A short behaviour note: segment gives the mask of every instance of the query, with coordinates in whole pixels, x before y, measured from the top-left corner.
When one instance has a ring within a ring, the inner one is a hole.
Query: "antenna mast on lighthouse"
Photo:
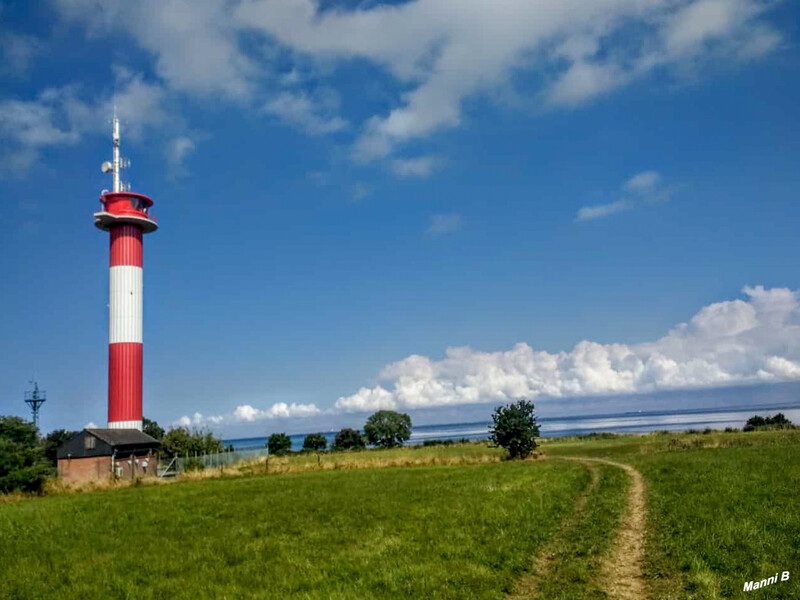
[[[100,197],[102,209],[94,214],[95,227],[110,233],[109,354],[108,387],[108,427],[122,429],[142,429],[143,283],[143,234],[150,233],[158,228],[157,220],[149,213],[154,201],[141,194],[129,192],[130,186],[120,180],[120,170],[130,165],[128,160],[120,158],[120,124],[115,111],[112,123],[113,154],[111,162],[107,161],[100,166],[103,172],[112,174],[112,192],[103,192]]]
[[[120,157],[120,148],[121,144],[120,133],[120,123],[116,113],[116,107],[115,107],[112,122],[112,142],[113,146],[112,155],[112,161],[106,161],[101,166],[102,173],[112,173],[112,193],[117,193],[130,190],[130,184],[122,181],[120,175],[121,169],[126,168],[130,166],[130,160]]]

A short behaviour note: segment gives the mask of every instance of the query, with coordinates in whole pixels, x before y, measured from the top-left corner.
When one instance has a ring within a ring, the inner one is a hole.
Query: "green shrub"
[[[365,435],[369,444],[384,448],[390,448],[400,446],[410,438],[412,422],[409,415],[388,410],[383,410],[375,413],[368,418],[364,428]]]
[[[536,447],[535,438],[539,436],[539,429],[534,412],[534,404],[526,400],[521,400],[515,403],[496,408],[492,416],[493,424],[490,430],[490,438],[494,444],[505,449],[511,458],[527,458]]]
[[[197,458],[193,457],[189,457],[184,463],[184,471],[189,472],[196,471],[200,471],[204,470],[205,466],[203,462]]]
[[[351,428],[343,428],[336,434],[332,448],[334,451],[355,450],[360,450],[365,448],[365,443],[364,439],[359,431]]]
[[[291,452],[291,440],[286,433],[280,432],[282,433],[273,433],[268,439],[267,444],[266,444],[270,455],[280,456],[285,455]]]
[[[755,415],[747,421],[743,429],[746,432],[763,429],[793,429],[795,428],[794,424],[781,413],[775,414],[777,415],[764,417],[757,415]]]
[[[0,417],[0,492],[5,493],[17,491],[41,493],[51,468],[46,461],[42,447],[39,442],[37,429],[33,424],[18,417]]]
[[[327,448],[327,439],[320,433],[315,433],[309,434],[304,438],[303,446],[303,450],[310,451],[325,451]]]

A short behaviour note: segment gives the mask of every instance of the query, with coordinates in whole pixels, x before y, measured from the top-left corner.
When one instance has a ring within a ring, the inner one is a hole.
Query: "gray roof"
[[[141,445],[158,445],[159,441],[137,429],[87,429],[88,432],[112,446]]]

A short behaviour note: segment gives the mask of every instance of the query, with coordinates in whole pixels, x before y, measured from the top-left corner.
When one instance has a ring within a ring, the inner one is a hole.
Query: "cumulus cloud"
[[[192,417],[184,416],[177,421],[178,425],[184,427],[200,427],[208,425],[225,425],[258,422],[266,420],[309,417],[321,413],[315,404],[308,404],[277,402],[265,410],[259,409],[248,404],[238,406],[230,413],[222,415],[206,416],[196,412]]]
[[[60,12],[68,21],[83,24],[92,37],[117,36],[121,33],[129,34],[139,46],[151,53],[155,58],[155,71],[171,89],[206,96],[219,94],[237,101],[250,97],[259,71],[252,59],[241,50],[236,27],[227,0],[144,0],[133,2],[122,0],[55,0]]]
[[[768,20],[768,10],[776,3],[759,0],[499,0],[488,2],[440,0],[416,0],[398,4],[358,3],[352,7],[330,7],[317,0],[141,0],[56,0],[62,14],[70,21],[83,24],[91,36],[127,35],[154,57],[156,73],[171,90],[204,95],[219,94],[237,103],[250,102],[278,85],[294,90],[268,100],[266,110],[314,135],[344,129],[345,120],[335,115],[321,115],[300,85],[329,78],[336,68],[358,58],[378,66],[394,80],[396,100],[380,113],[366,116],[351,152],[355,161],[366,162],[387,157],[404,144],[462,124],[465,100],[478,95],[487,96],[512,84],[521,72],[535,75],[525,80],[542,82],[522,92],[546,108],[577,107],[656,72],[679,72],[711,62],[753,60],[777,48],[784,37]],[[422,163],[396,166],[411,175],[423,168]]]
[[[432,215],[430,224],[427,230],[428,235],[438,236],[454,232],[460,230],[462,226],[462,218],[460,214],[435,214],[437,215]]]
[[[665,186],[661,174],[652,170],[638,173],[625,182],[622,186],[622,192],[623,198],[609,203],[581,207],[577,212],[575,220],[579,222],[593,220],[609,216],[616,213],[633,209],[643,202],[651,203],[667,201],[670,197],[671,189]]]
[[[96,429],[99,427],[92,421],[91,421],[84,425],[84,429]]]
[[[413,355],[385,367],[380,374],[381,385],[362,389],[350,396],[338,398],[336,409],[349,412],[391,408],[410,409],[454,405],[508,401],[520,398],[557,397],[635,393],[800,379],[800,292],[782,288],[767,289],[759,287],[744,287],[745,298],[711,304],[698,311],[688,322],[679,324],[657,341],[633,345],[582,341],[569,351],[554,353],[536,350],[523,342],[503,352],[479,352],[466,347],[448,349],[442,360]]]

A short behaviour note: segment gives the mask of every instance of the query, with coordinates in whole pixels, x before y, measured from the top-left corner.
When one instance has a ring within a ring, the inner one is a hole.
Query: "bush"
[[[764,417],[757,415],[755,415],[749,419],[742,430],[746,432],[762,429],[793,429],[795,428],[794,424],[781,413],[775,414],[777,415]]]
[[[417,447],[422,447],[445,446],[450,446],[458,444],[466,444],[471,441],[467,438],[461,438],[459,439],[434,439],[424,440],[420,446],[414,446]]]
[[[291,452],[291,439],[284,433],[273,433],[268,439],[267,444],[266,444],[270,455],[282,456]]]
[[[351,428],[343,428],[336,434],[332,448],[334,451],[357,450],[365,449],[365,443],[364,439],[359,431]]]
[[[310,451],[316,451],[318,452],[327,450],[327,439],[320,433],[315,433],[313,434],[308,434],[304,439],[303,446],[303,450]]]
[[[535,438],[539,436],[539,427],[536,421],[533,402],[521,400],[515,403],[496,408],[492,416],[493,424],[490,430],[490,438],[492,442],[506,450],[512,459],[528,457],[536,447]]]
[[[0,492],[5,493],[17,491],[41,493],[51,468],[46,461],[42,447],[39,442],[37,430],[33,424],[18,417],[0,417]]]
[[[191,457],[185,461],[184,466],[184,471],[188,472],[197,471],[202,471],[205,467],[204,463],[197,458]]]
[[[194,455],[214,454],[223,451],[223,443],[218,439],[209,431],[203,431],[197,430],[191,431],[187,428],[181,427],[176,428],[172,428],[165,434],[161,440],[161,451],[168,457]]]
[[[365,435],[369,444],[385,448],[390,448],[403,445],[403,443],[409,439],[411,434],[411,418],[406,414],[387,410],[383,410],[375,413],[368,418],[364,428]]]

